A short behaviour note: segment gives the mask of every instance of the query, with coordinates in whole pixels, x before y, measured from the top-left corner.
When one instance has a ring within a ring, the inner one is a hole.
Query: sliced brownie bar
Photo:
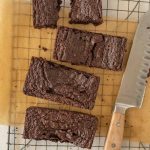
[[[33,96],[46,99],[53,101],[62,103],[70,105],[88,109],[92,109],[94,106],[95,101],[97,92],[99,85],[99,78],[91,74],[69,68],[46,60],[42,58],[39,58],[33,57],[31,61],[31,63],[29,71],[27,75],[23,90],[26,95]]]
[[[72,111],[60,110],[51,109],[38,107],[31,107],[26,110],[26,114],[24,132],[23,137],[26,139],[44,140],[48,140],[56,142],[60,141],[61,142],[67,142],[72,143],[77,146],[84,148],[91,148],[95,134],[97,128],[98,120],[95,116],[90,115],[82,113]]]
[[[71,0],[71,6],[70,19],[71,17],[70,23],[84,24],[88,24],[91,23],[95,25],[98,25],[102,23],[103,22],[102,15],[102,4],[101,0]]]
[[[53,28],[57,27],[57,22],[59,18],[59,12],[60,8],[61,0],[34,0],[32,1],[33,3],[33,24],[35,28],[44,28],[49,27]]]
[[[113,36],[99,33],[95,33],[84,31],[79,30],[77,29],[73,29],[65,27],[60,27],[58,30],[54,53],[54,58],[60,61],[68,62],[72,64],[79,65],[84,65],[92,67],[96,67],[106,69],[117,71],[122,69],[123,60],[126,46],[127,39],[125,37]]]

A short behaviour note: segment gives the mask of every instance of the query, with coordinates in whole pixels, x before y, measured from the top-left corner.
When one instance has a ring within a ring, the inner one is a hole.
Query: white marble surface
[[[8,136],[7,131],[8,133],[8,126],[6,126],[0,125],[0,150],[7,150],[7,146]]]

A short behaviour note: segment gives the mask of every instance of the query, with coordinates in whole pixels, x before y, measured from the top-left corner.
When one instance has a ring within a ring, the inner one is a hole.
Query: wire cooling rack
[[[30,63],[30,58],[33,56],[40,56],[54,61],[52,58],[53,49],[57,30],[46,29],[40,30],[34,29],[32,23],[32,0],[13,0],[14,11],[13,16],[14,23],[13,24],[13,39],[12,78],[12,85],[10,115],[10,122],[14,125],[9,127],[8,136],[8,149],[11,150],[74,150],[80,150],[81,148],[76,147],[70,144],[63,143],[55,143],[48,141],[44,141],[24,140],[22,137],[24,120],[25,110],[27,107],[32,105],[45,106],[56,108],[73,109],[78,111],[82,111],[77,108],[73,108],[69,106],[64,106],[60,104],[57,104],[36,98],[26,96],[22,93],[22,89],[27,71]],[[129,21],[136,25],[142,15],[149,9],[150,5],[150,0],[102,0],[103,8],[104,24],[99,27],[89,26],[85,26],[75,25],[76,28],[85,29],[95,32],[103,32],[118,35],[127,35],[133,37],[135,32],[133,30],[129,30],[128,25],[123,31],[118,31],[118,27],[123,24],[118,20],[125,20],[129,25]],[[92,150],[102,150],[104,145],[105,138],[104,137],[107,131],[115,98],[119,87],[122,76],[122,72],[116,73],[109,71],[102,70],[90,69],[83,67],[79,67],[78,69],[89,72],[101,77],[101,83],[100,87],[96,101],[96,105],[93,111],[85,110],[82,112],[91,113],[97,116],[101,120],[93,145]],[[150,146],[141,143],[135,142],[130,142],[130,127],[126,126],[126,136],[129,140],[124,141],[122,149],[130,149],[139,150],[145,149],[150,150]],[[70,10],[69,0],[63,0],[61,8],[60,18],[58,24],[61,25],[68,26],[68,13]],[[45,52],[45,48],[49,50]],[[128,58],[128,52],[126,55]]]
[[[57,144],[53,142],[49,141],[42,141],[28,140],[24,140],[22,137],[23,128],[17,127],[9,127],[8,134],[8,150],[83,150],[82,148],[76,147],[75,146],[71,144],[61,143],[57,143]],[[124,140],[122,145],[122,149],[120,150],[150,150],[150,145],[148,144],[144,144],[140,142],[132,142],[129,140]],[[105,137],[95,137],[92,148],[92,150],[103,150],[105,139]]]

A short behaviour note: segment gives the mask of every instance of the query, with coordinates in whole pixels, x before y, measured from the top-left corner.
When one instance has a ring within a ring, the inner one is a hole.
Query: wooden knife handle
[[[117,112],[114,112],[112,118],[108,133],[105,144],[104,149],[105,150],[120,150],[121,148],[123,137],[124,127],[125,119],[125,115]]]

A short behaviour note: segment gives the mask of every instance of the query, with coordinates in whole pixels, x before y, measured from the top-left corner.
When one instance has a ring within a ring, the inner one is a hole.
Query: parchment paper
[[[0,123],[3,124],[14,125],[18,125],[23,126],[24,122],[24,117],[26,108],[30,106],[38,106],[62,109],[77,110],[75,111],[90,113],[97,116],[99,119],[99,124],[98,129],[96,134],[100,136],[106,136],[109,125],[114,104],[118,91],[121,81],[124,70],[120,72],[116,72],[94,68],[90,68],[82,66],[73,66],[66,63],[61,63],[67,66],[88,72],[93,73],[101,78],[101,82],[96,100],[95,108],[91,111],[55,103],[33,97],[25,96],[22,91],[23,86],[25,78],[30,62],[30,58],[33,56],[40,56],[59,63],[52,58],[57,29],[47,29],[37,30],[32,27],[32,10],[29,4],[24,5],[24,4],[19,5],[15,4],[14,8],[15,14],[19,13],[21,15],[12,15],[12,5],[10,0],[3,0],[0,4],[0,49],[0,118]],[[126,36],[128,40],[127,50],[124,63],[124,69],[125,69],[126,64],[131,47],[135,31],[137,26],[136,22],[119,21],[111,18],[105,18],[103,24],[96,27],[92,25],[72,25],[68,24],[68,13],[69,9],[63,8],[60,13],[59,25],[61,25],[87,30],[93,32],[99,32],[106,33],[114,35]],[[125,137],[134,140],[150,143],[150,99],[150,84],[148,83],[144,101],[144,103],[141,109],[135,109],[133,108],[129,110],[126,115],[126,122]],[[39,44],[42,47],[46,47],[49,51],[44,51],[39,48]],[[14,26],[12,26],[12,21],[14,22]],[[11,35],[13,30],[13,36]]]

